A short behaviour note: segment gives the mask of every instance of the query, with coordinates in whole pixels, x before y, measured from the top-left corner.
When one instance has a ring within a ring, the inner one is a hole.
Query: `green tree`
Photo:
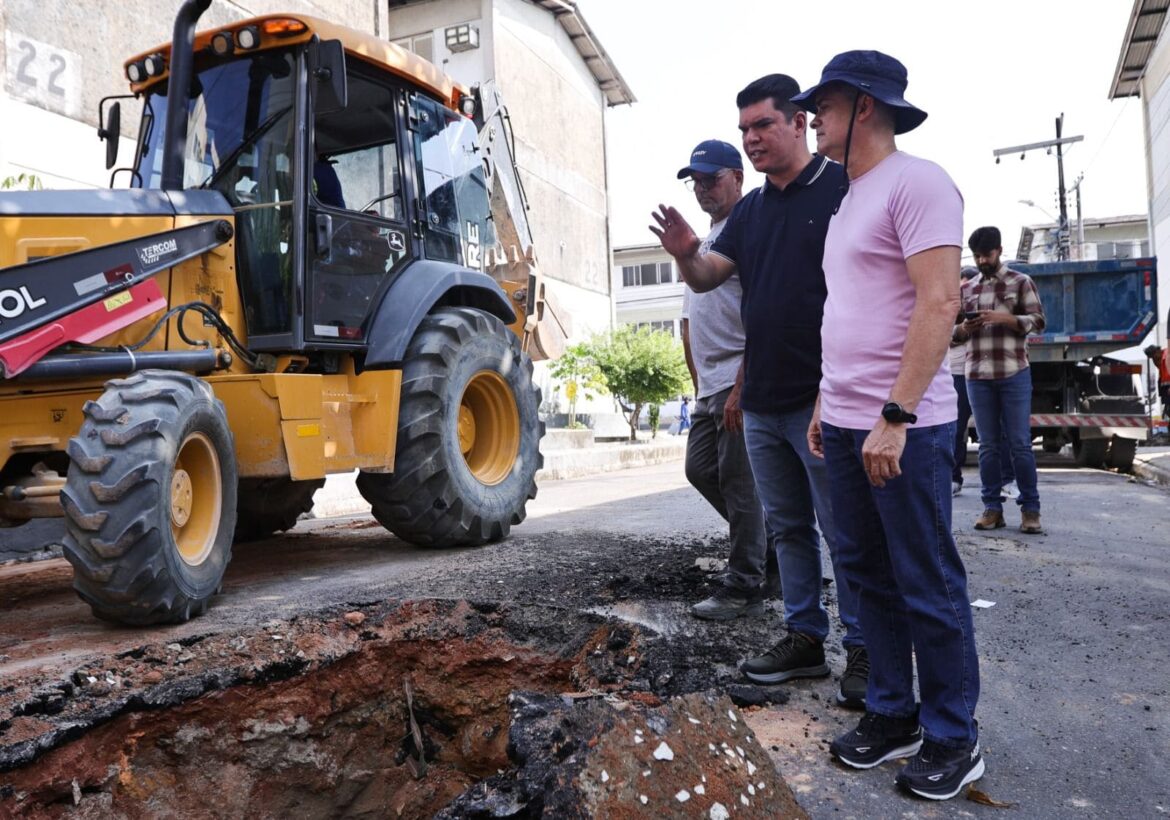
[[[36,175],[22,173],[15,176],[9,176],[0,181],[0,189],[5,190],[13,189],[32,190],[39,190],[43,188],[42,182]]]
[[[596,364],[591,357],[589,343],[582,342],[565,350],[563,354],[550,366],[550,374],[563,384],[568,405],[569,427],[574,429],[578,426],[576,410],[578,399],[592,400],[595,392],[604,392],[607,386]]]
[[[689,384],[689,375],[681,345],[668,333],[643,328],[637,331],[627,326],[596,338],[589,344],[589,353],[602,375],[609,390],[618,400],[630,426],[630,441],[636,440],[638,419],[644,406],[660,404],[684,391]]]

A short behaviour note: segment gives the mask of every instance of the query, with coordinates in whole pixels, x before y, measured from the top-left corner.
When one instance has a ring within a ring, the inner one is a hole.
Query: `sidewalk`
[[[535,475],[538,485],[551,481],[569,479],[673,461],[682,461],[685,457],[687,438],[660,431],[656,439],[640,438],[638,442],[588,443],[559,434],[567,431],[550,431],[542,441],[544,467]],[[314,495],[313,516],[321,518],[369,513],[370,506],[356,489],[357,472],[328,476],[324,487]]]
[[[1133,466],[1133,471],[1136,476],[1142,479],[1152,481],[1164,486],[1170,486],[1170,448],[1153,448],[1145,449],[1139,448]]]

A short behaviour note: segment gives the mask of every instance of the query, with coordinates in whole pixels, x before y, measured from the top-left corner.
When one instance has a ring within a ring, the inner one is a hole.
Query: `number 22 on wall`
[[[78,55],[11,31],[6,32],[7,62],[6,90],[15,97],[53,111],[71,116],[79,115],[80,90],[78,86],[80,59]]]

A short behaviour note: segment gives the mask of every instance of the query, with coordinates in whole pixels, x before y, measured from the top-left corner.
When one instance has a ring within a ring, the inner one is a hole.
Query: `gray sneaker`
[[[759,597],[751,598],[745,593],[723,587],[710,597],[696,604],[691,607],[691,614],[698,618],[706,620],[730,620],[741,617],[757,617],[764,614],[764,603]]]

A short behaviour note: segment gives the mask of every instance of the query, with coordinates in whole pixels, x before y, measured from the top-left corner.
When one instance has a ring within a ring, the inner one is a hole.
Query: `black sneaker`
[[[895,778],[898,786],[921,797],[936,800],[945,800],[955,797],[966,785],[983,777],[985,766],[978,741],[972,746],[961,748],[945,747],[927,739],[919,751]]]
[[[870,666],[867,652],[864,646],[846,647],[847,655],[847,664],[841,679],[837,700],[838,704],[846,708],[857,709],[864,709],[867,689]]]
[[[912,755],[919,751],[923,743],[921,728],[916,717],[904,718],[895,718],[867,711],[855,729],[835,739],[830,745],[830,753],[842,762],[854,768],[865,769],[871,768],[889,760]]]
[[[790,632],[765,654],[748,660],[740,667],[745,676],[754,682],[767,684],[778,683],[800,677],[815,678],[829,675],[829,668],[825,661],[822,641],[798,632]]]

